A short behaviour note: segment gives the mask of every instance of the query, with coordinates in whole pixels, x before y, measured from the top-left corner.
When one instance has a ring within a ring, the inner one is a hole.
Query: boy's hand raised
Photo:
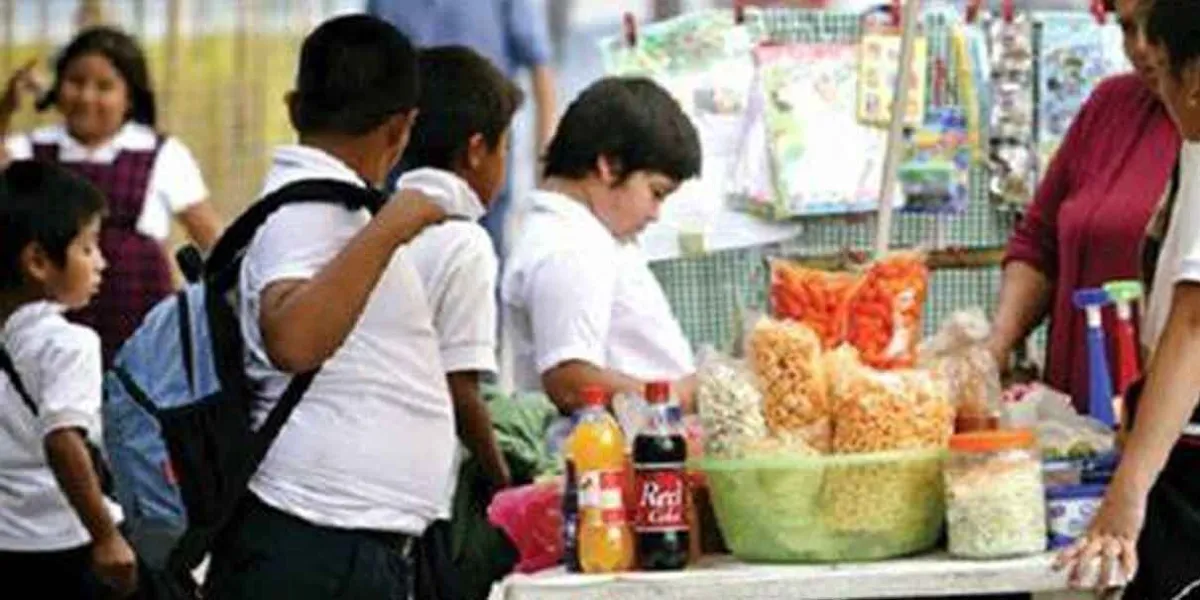
[[[395,231],[400,237],[400,243],[405,244],[427,227],[444,221],[448,216],[445,210],[431,200],[427,195],[415,190],[407,189],[396,192],[382,208],[377,218],[381,220],[391,231]]]

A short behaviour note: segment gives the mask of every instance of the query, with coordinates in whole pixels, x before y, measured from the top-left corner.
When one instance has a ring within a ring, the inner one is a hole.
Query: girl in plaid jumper
[[[91,181],[107,197],[109,212],[101,231],[101,249],[111,264],[99,295],[87,308],[71,313],[72,320],[93,327],[101,336],[104,364],[108,366],[118,348],[140,323],[146,312],[173,290],[171,273],[162,243],[168,234],[172,217],[179,219],[195,243],[206,251],[217,239],[221,224],[207,199],[208,191],[193,157],[182,143],[155,130],[156,110],[144,54],[129,35],[112,28],[98,27],[83,31],[66,46],[55,64],[55,82],[43,96],[30,63],[13,75],[0,102],[0,133],[5,133],[4,160],[34,159],[62,165]],[[27,95],[39,95],[38,109],[54,108],[63,116],[62,122],[24,135],[7,135],[12,117]]]

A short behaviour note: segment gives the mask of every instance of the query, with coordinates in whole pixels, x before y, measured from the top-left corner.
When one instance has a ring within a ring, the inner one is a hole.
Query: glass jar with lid
[[[1001,558],[1035,554],[1045,551],[1047,544],[1045,497],[1041,463],[1034,434],[1028,430],[1000,430],[975,432],[956,435],[950,441],[950,456],[945,469],[945,481],[949,551],[954,556],[977,559]]]

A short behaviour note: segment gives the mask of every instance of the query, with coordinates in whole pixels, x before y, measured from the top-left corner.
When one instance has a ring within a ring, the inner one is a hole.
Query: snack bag
[[[821,359],[822,352],[820,340],[810,327],[802,324],[761,318],[754,325],[748,338],[748,354],[764,396],[763,406],[768,430],[775,435],[789,433],[802,436],[809,445],[822,452],[828,451],[831,428],[828,396],[828,385]]]
[[[756,385],[753,373],[743,362],[726,357],[710,348],[701,351],[697,380],[698,415],[704,432],[704,445],[705,453],[717,458],[740,458],[746,446],[767,437],[768,432],[763,413],[762,395]]]
[[[836,453],[845,454],[944,448],[953,432],[954,414],[947,382],[935,372],[924,370],[878,371],[856,362],[852,349],[841,349],[824,362],[831,377],[830,393],[833,407],[834,429],[831,449]]]
[[[812,328],[821,340],[823,349],[831,349],[843,342],[850,300],[861,278],[853,274],[824,271],[801,266],[785,260],[775,259],[770,261],[771,282],[770,297],[773,314],[776,318],[795,320]]]
[[[922,329],[922,314],[927,292],[929,272],[923,255],[918,252],[909,251],[892,253],[872,263],[866,271],[849,304],[846,339],[860,352],[862,363],[880,369],[908,368],[916,363],[918,344]]]
[[[981,429],[995,429],[1001,414],[1001,384],[998,366],[985,344],[990,333],[990,324],[981,309],[953,313],[942,325],[936,335],[922,344],[919,353],[919,364],[937,373],[946,380],[951,391],[951,400],[955,408],[960,432]]]

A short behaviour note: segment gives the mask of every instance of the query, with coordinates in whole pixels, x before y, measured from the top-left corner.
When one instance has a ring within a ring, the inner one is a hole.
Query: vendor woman
[[[527,214],[507,262],[502,282],[503,322],[512,357],[516,389],[545,391],[564,414],[581,406],[580,393],[586,386],[599,385],[615,393],[640,392],[647,381],[671,381],[686,406],[690,401],[695,365],[690,346],[671,310],[664,293],[635,244],[635,236],[656,219],[663,201],[684,181],[699,174],[701,158],[697,132],[674,99],[657,84],[642,78],[604,78],[586,89],[568,108],[546,153],[542,188],[532,193]]]
[[[1200,422],[1195,414],[1200,393],[1200,369],[1195,368],[1200,355],[1200,0],[1155,0],[1150,8],[1146,24],[1147,37],[1159,59],[1161,96],[1184,139],[1177,185],[1164,208],[1168,223],[1158,257],[1142,330],[1144,343],[1152,349],[1147,378],[1117,472],[1087,536],[1060,557],[1077,582],[1088,570],[1099,570],[1100,584],[1113,583],[1109,572],[1122,565],[1124,573],[1137,572],[1124,597],[1150,600],[1200,597],[1200,465]]]

